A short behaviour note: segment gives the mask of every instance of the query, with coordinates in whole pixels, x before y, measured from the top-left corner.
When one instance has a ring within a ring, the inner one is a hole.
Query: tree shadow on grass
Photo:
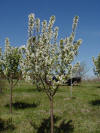
[[[54,132],[57,133],[72,133],[74,131],[74,127],[72,123],[72,120],[69,120],[67,123],[66,120],[62,120],[60,124],[58,125],[60,126],[57,126],[55,125],[58,120],[59,122],[60,118],[59,117],[55,117],[54,115],[54,124],[55,122],[54,127]],[[37,133],[50,133],[50,117],[46,119],[43,119],[43,120],[39,127],[35,125],[31,120],[30,124],[37,130]]]
[[[89,103],[95,106],[100,106],[100,99],[96,99],[98,100],[93,100]]]
[[[3,131],[11,130],[11,131],[15,129],[15,126],[12,124],[12,120],[11,119],[5,120],[4,120],[0,118],[0,132]]]
[[[43,89],[34,87],[35,88],[31,87],[30,88],[26,87],[28,88],[22,87],[23,88],[17,87],[19,88],[16,88],[12,91],[19,93],[20,92],[21,93],[25,92],[25,93],[38,92],[43,92],[44,90]]]
[[[92,94],[92,96],[96,96],[94,97],[100,96],[96,94]]]
[[[94,88],[99,89],[100,89],[100,86],[94,86]]]
[[[38,103],[31,103],[33,104],[22,102],[16,102],[12,104],[12,107],[17,110],[18,109],[22,109],[31,108],[35,108],[40,104]],[[9,104],[7,104],[6,107],[9,107]]]
[[[14,92],[20,93],[18,92],[23,93],[24,92],[25,93],[29,93],[38,91],[34,88],[16,88],[15,87]]]

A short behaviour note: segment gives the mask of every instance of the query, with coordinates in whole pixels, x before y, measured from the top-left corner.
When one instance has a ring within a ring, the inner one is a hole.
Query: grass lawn
[[[73,87],[73,98],[70,98],[70,87],[64,86],[60,87],[54,98],[54,113],[55,119],[54,117],[55,125],[55,133],[100,133],[100,83],[98,82],[85,82],[78,86]],[[49,102],[48,98],[44,92],[38,92],[35,87],[33,87],[26,83],[22,82],[14,88],[13,93],[13,113],[11,116],[9,113],[9,89],[6,89],[2,91],[4,92],[0,94],[0,133],[50,133],[50,124],[49,115],[50,117],[49,110]]]

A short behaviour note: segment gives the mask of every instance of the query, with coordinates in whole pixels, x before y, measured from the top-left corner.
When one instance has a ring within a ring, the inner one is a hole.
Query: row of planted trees
[[[35,18],[34,14],[30,14],[29,16],[28,31],[29,37],[27,42],[26,45],[19,47],[13,47],[11,46],[8,38],[6,38],[5,43],[5,48],[3,53],[0,49],[0,72],[4,74],[4,75],[8,81],[10,86],[10,113],[12,113],[12,91],[14,87],[17,83],[19,79],[20,75],[22,75],[25,80],[31,82],[35,84],[39,87],[44,90],[48,97],[50,102],[50,106],[51,126],[51,133],[53,133],[53,99],[60,85],[64,82],[66,78],[70,77],[71,72],[73,69],[73,71],[77,69],[80,63],[76,63],[76,64],[72,66],[71,64],[73,61],[75,56],[77,55],[79,47],[82,41],[80,40],[75,41],[75,33],[78,21],[78,16],[74,17],[73,22],[72,28],[72,32],[69,37],[61,38],[63,39],[58,40],[58,27],[54,27],[55,17],[56,16],[51,16],[51,17],[48,23],[45,19],[41,24],[40,19],[36,18]],[[54,78],[52,77],[56,77],[57,81],[52,79]]]

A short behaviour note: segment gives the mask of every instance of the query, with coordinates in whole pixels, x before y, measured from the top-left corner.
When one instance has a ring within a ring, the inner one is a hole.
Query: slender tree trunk
[[[36,83],[36,87],[38,91],[40,89],[38,83]]]
[[[73,87],[72,80],[72,71],[71,74],[71,82],[70,91],[71,99],[72,97],[72,85]]]
[[[12,85],[12,81],[10,84],[10,112],[12,115],[12,87],[13,89]]]
[[[53,113],[53,96],[50,100],[50,112],[51,124],[51,133],[54,133],[54,126]]]
[[[2,88],[0,88],[0,93],[2,93]]]
[[[70,91],[70,95],[72,99],[72,85],[73,87],[72,83],[72,79],[71,78],[71,82]]]

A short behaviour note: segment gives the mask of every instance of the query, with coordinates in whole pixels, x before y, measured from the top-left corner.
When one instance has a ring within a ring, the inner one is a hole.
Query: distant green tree
[[[94,64],[94,66],[93,70],[95,75],[100,78],[100,53],[97,57],[97,58],[92,57],[92,58]]]

